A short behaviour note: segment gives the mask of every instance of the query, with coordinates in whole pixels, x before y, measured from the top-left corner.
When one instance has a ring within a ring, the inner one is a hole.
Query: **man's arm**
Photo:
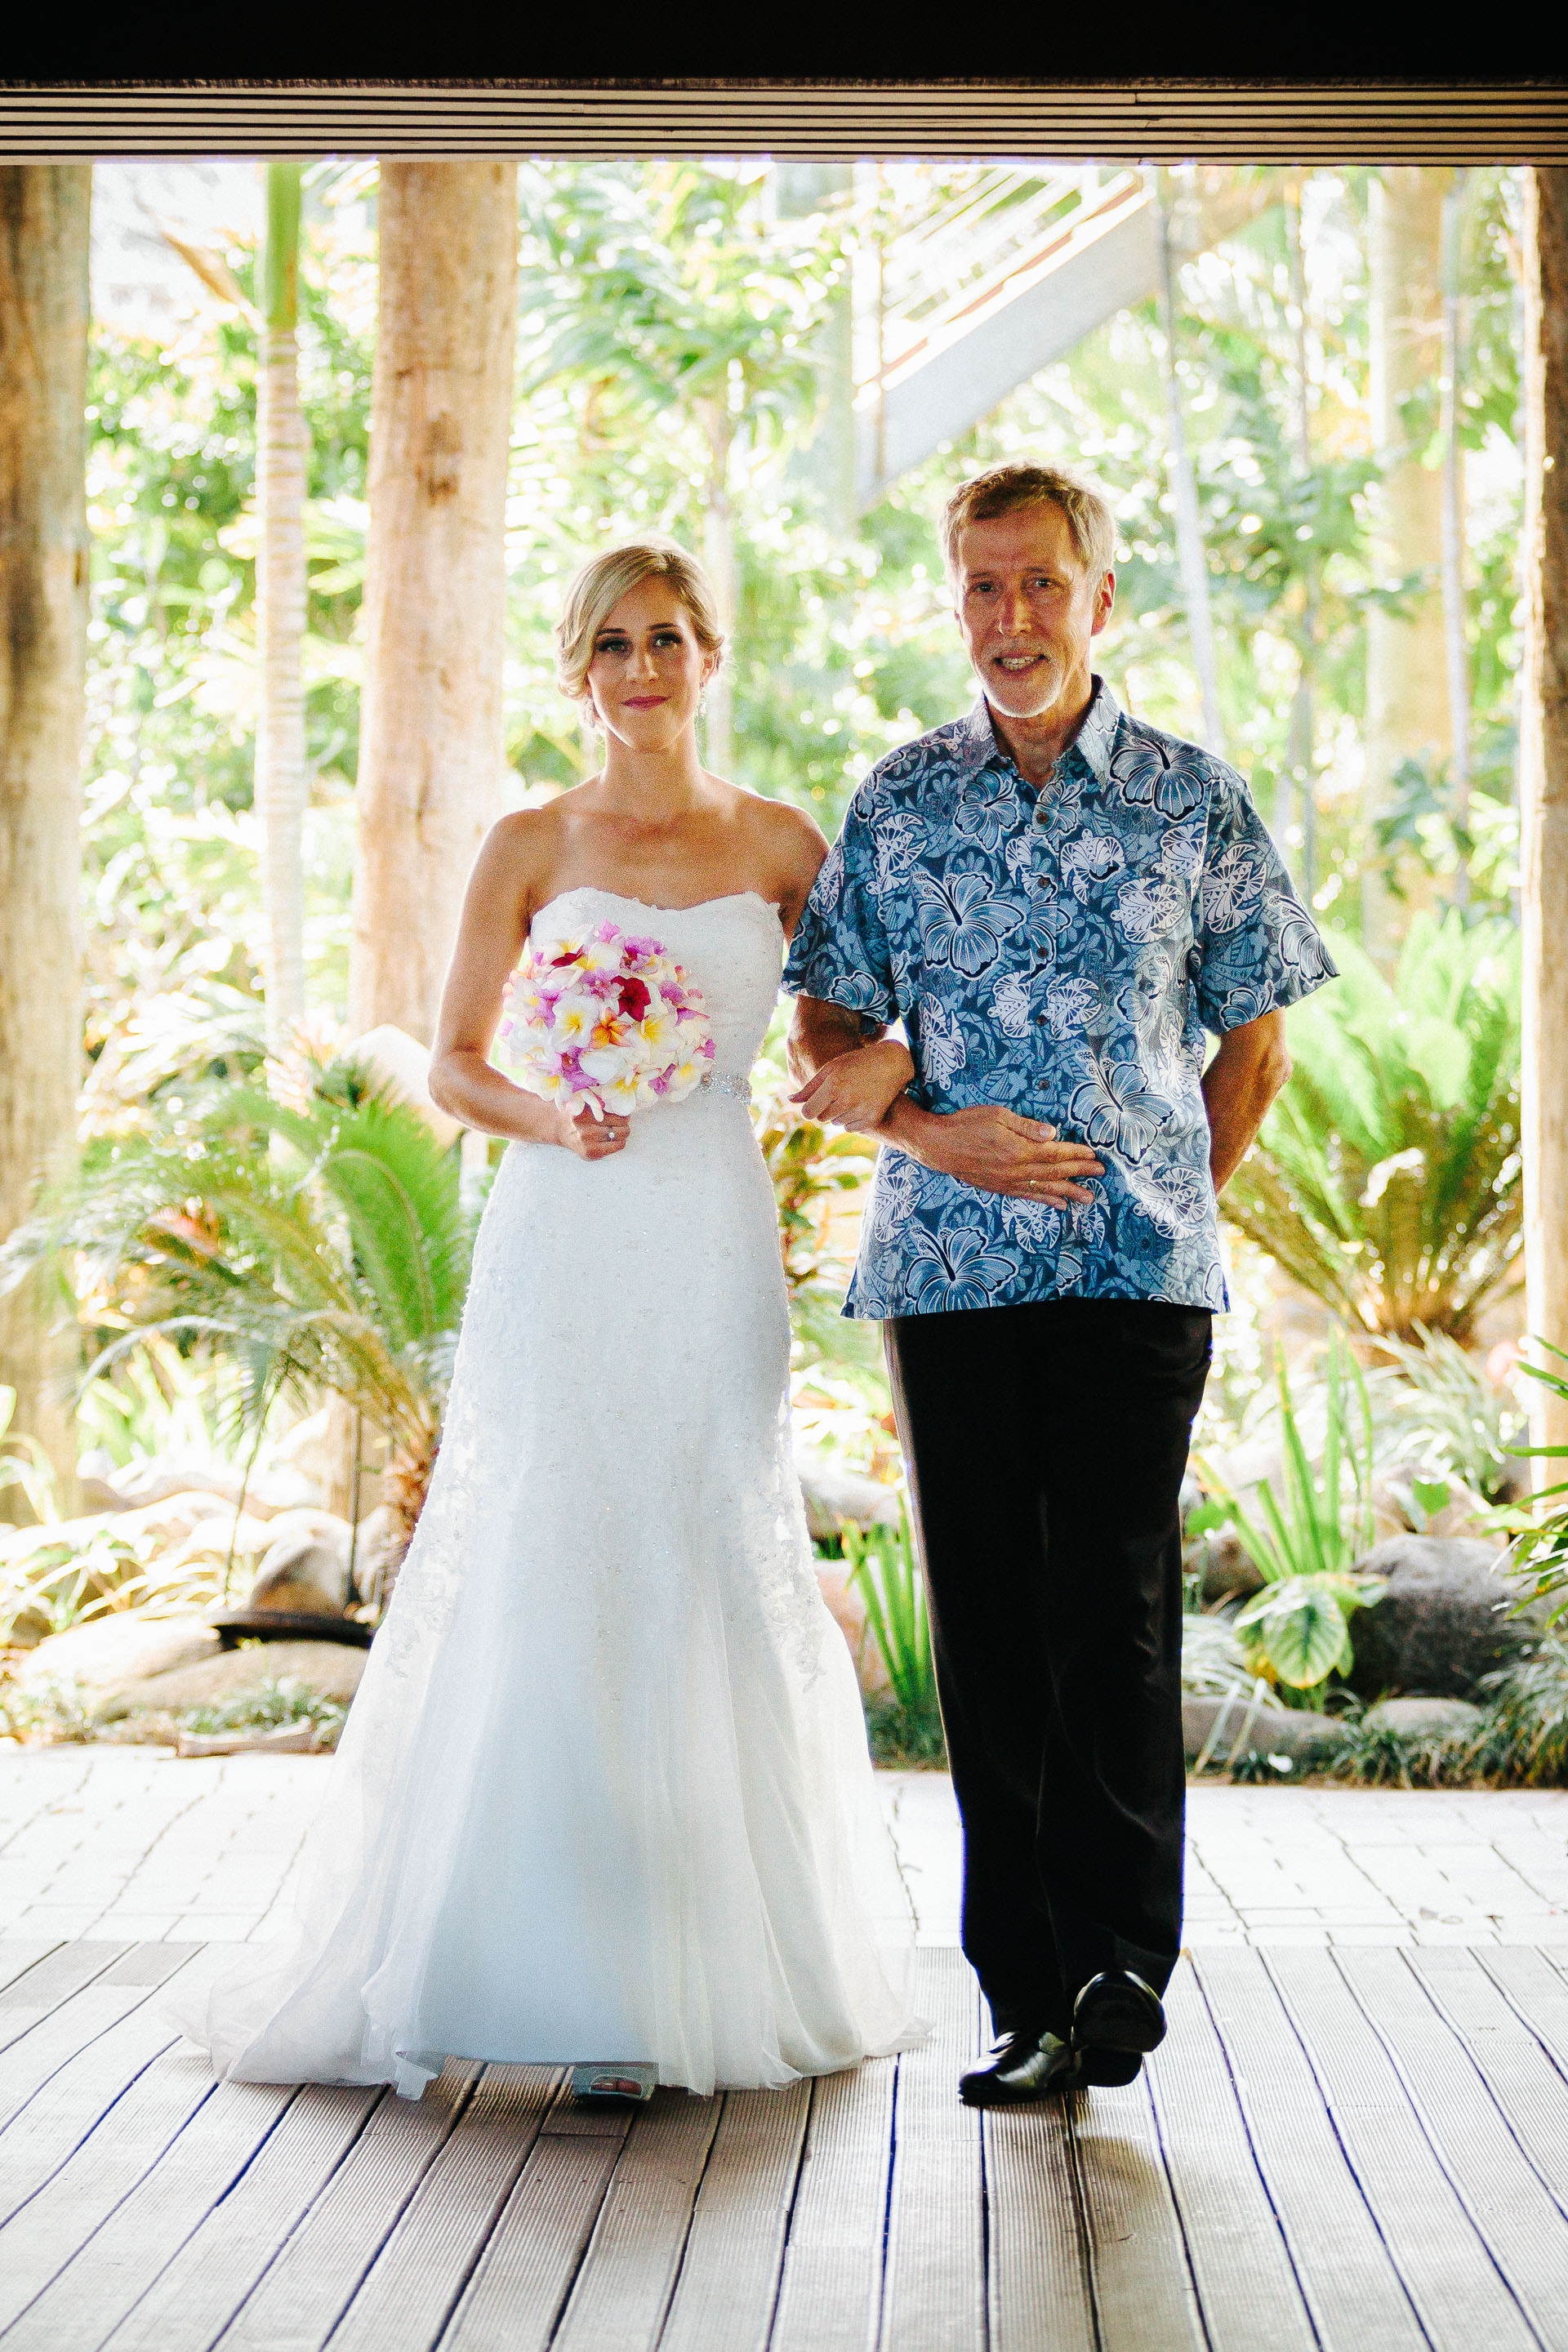
[[[924,1110],[910,1099],[903,1077],[889,1108],[885,1096],[874,1119],[845,1116],[844,1108],[819,1108],[836,1101],[848,1105],[856,1061],[839,1074],[834,1066],[864,1056],[869,1100],[883,1081],[881,1057],[897,1052],[910,1067],[907,1050],[881,1038],[879,1024],[864,1024],[860,1016],[820,1000],[798,997],[788,1047],[791,1072],[803,1082],[795,1097],[812,1117],[827,1118],[894,1144],[920,1162],[979,1189],[1043,1201],[1058,1207],[1093,1200],[1084,1183],[1103,1172],[1102,1164],[1087,1145],[1059,1141],[1055,1129],[995,1106],[976,1106],[943,1115]]]
[[[1226,1032],[1201,1081],[1211,1134],[1210,1168],[1216,1194],[1228,1182],[1256,1136],[1268,1108],[1289,1076],[1290,1064],[1285,1043],[1283,1012],[1275,1011]]]

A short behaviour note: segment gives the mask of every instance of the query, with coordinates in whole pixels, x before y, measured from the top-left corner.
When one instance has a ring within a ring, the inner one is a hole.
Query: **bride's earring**
[[[708,707],[708,690],[705,685],[700,693],[698,711],[699,719],[706,717]]]

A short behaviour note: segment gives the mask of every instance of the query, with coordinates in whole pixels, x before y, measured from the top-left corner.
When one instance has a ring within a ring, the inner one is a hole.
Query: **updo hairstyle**
[[[722,657],[725,642],[712,584],[700,564],[673,540],[652,535],[606,550],[582,564],[568,584],[560,622],[556,625],[558,684],[564,694],[583,707],[588,723],[597,723],[587,682],[597,635],[622,597],[647,580],[665,578],[689,612],[697,641],[704,654]]]

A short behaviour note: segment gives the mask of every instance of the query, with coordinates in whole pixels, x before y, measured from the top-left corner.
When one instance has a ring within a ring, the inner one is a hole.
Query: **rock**
[[[1229,1525],[1210,1530],[1197,1539],[1189,1555],[1188,1569],[1202,1568],[1201,1597],[1207,1607],[1232,1598],[1247,1598],[1261,1590],[1266,1580],[1243,1547],[1237,1528]]]
[[[840,1534],[844,1525],[899,1524],[900,1509],[898,1490],[847,1468],[817,1447],[801,1444],[795,1448],[795,1466],[803,1489],[808,1529],[814,1541],[829,1541]]]
[[[248,1602],[252,1608],[328,1614],[342,1613],[350,1600],[349,1569],[352,1531],[347,1523],[322,1510],[303,1510],[290,1513],[272,1523],[272,1538],[259,1563]]]
[[[270,1683],[287,1680],[300,1683],[323,1697],[349,1703],[357,1689],[370,1653],[332,1642],[268,1642],[216,1655],[140,1682],[96,1711],[95,1720],[106,1723],[135,1716],[174,1714],[220,1704],[256,1693]]]
[[[28,1656],[19,1677],[24,1688],[35,1691],[51,1684],[77,1687],[86,1704],[95,1708],[149,1680],[216,1658],[221,1648],[218,1634],[197,1617],[153,1619],[130,1613],[103,1618],[41,1641]]]
[[[166,1556],[163,1565],[169,1569],[200,1558],[225,1561],[232,1555],[236,1561],[254,1561],[265,1552],[273,1540],[270,1524],[244,1511],[237,1517],[230,1509],[201,1518],[173,1554]]]
[[[1389,1730],[1403,1738],[1433,1741],[1472,1735],[1484,1720],[1482,1708],[1460,1698],[1407,1696],[1387,1699],[1369,1708],[1363,1719],[1366,1730]]]
[[[353,1574],[355,1595],[363,1601],[376,1601],[389,1593],[395,1574],[406,1545],[401,1523],[387,1505],[378,1505],[359,1520],[353,1546]]]
[[[1255,1707],[1244,1694],[1231,1699],[1184,1696],[1182,1706],[1184,1745],[1188,1762],[1195,1761],[1220,1723],[1219,1734],[1207,1759],[1212,1763],[1228,1763],[1250,1753],[1287,1756],[1296,1767],[1309,1763],[1341,1744],[1344,1727],[1339,1719],[1310,1710],[1287,1708],[1266,1703]]]
[[[314,1724],[308,1722],[265,1730],[251,1730],[206,1735],[180,1731],[176,1753],[183,1758],[223,1756],[249,1752],[297,1754],[314,1752],[321,1743]]]
[[[150,1457],[116,1474],[110,1481],[99,1480],[115,1496],[114,1507],[124,1511],[185,1496],[216,1496],[234,1508],[244,1497],[244,1507],[252,1517],[267,1518],[319,1502],[319,1491],[314,1483],[288,1467],[245,1481],[240,1472],[224,1465]]]
[[[1351,1627],[1355,1660],[1347,1679],[1355,1692],[1371,1700],[1389,1692],[1457,1698],[1473,1696],[1483,1675],[1512,1662],[1533,1643],[1539,1624],[1507,1613],[1518,1592],[1510,1580],[1497,1574],[1501,1550],[1484,1541],[1405,1534],[1380,1544],[1357,1566],[1387,1580],[1383,1599],[1353,1615]]]

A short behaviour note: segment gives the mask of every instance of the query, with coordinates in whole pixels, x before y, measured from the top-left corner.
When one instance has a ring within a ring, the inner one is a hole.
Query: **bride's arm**
[[[515,966],[527,932],[529,897],[528,815],[505,817],[490,829],[479,853],[468,883],[458,935],[446,978],[428,1075],[429,1094],[439,1108],[468,1128],[510,1139],[558,1144],[588,1160],[598,1160],[625,1148],[628,1121],[609,1115],[601,1122],[585,1111],[577,1118],[519,1087],[489,1065],[487,1056],[500,1022],[505,983]]]
[[[877,1131],[914,1076],[914,1063],[906,1045],[879,1034],[868,1035],[861,1016],[820,1000],[798,997],[787,1047],[791,1073],[802,1082],[791,1097],[808,1118],[868,1134]]]

